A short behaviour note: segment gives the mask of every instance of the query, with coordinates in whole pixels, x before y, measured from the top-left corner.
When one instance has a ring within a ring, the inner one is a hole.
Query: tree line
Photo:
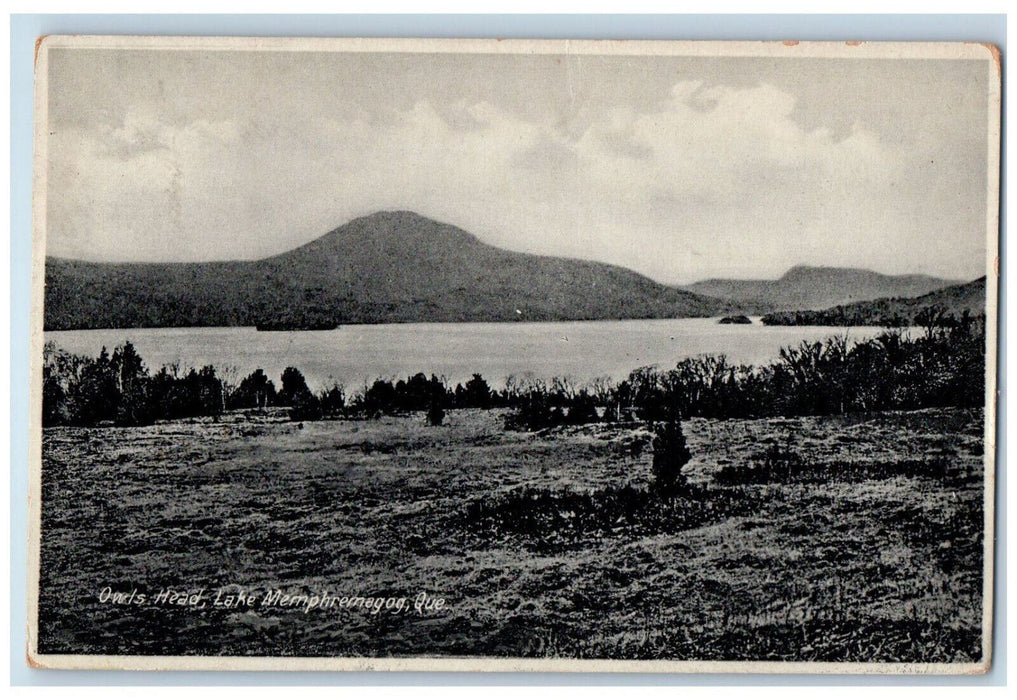
[[[285,368],[277,384],[260,368],[237,381],[229,372],[209,366],[184,370],[173,364],[151,373],[130,341],[93,358],[67,353],[52,343],[45,344],[43,362],[43,425],[143,425],[159,420],[219,415],[227,411],[286,407],[292,420],[364,419],[423,411],[431,424],[441,425],[446,410],[464,408],[510,408],[504,421],[507,429],[532,430],[602,421],[664,421],[675,415],[683,417],[737,418],[814,415],[951,406],[976,407],[984,404],[985,370],[985,317],[964,316],[960,322],[949,326],[929,323],[915,338],[901,329],[888,329],[872,339],[852,342],[844,335],[782,348],[775,361],[764,365],[732,364],[723,354],[686,358],[667,371],[653,366],[636,369],[621,383],[601,378],[583,387],[563,377],[548,381],[507,378],[504,387],[495,391],[479,373],[453,387],[443,378],[421,373],[399,380],[380,378],[349,397],[338,382],[314,393],[297,367]]]
[[[88,426],[106,423],[122,426],[146,425],[159,420],[217,416],[229,411],[286,408],[293,420],[314,420],[330,418],[368,418],[437,408],[488,408],[507,405],[506,393],[494,391],[480,374],[476,374],[468,381],[449,388],[444,379],[419,373],[404,380],[378,379],[350,398],[342,385],[336,382],[317,392],[312,392],[299,368],[289,367],[282,372],[278,385],[260,367],[236,382],[229,372],[207,365],[199,369],[167,365],[152,374],[132,344],[128,341],[109,352],[104,346],[96,358],[69,353],[49,341],[43,349],[43,424]]]
[[[921,299],[901,299],[891,298],[841,305],[822,310],[775,311],[761,316],[762,325],[781,326],[838,326],[842,327],[881,326],[889,328],[902,328],[914,325],[925,327],[931,326],[951,328],[965,324],[974,317],[970,310],[964,309],[955,313],[939,303],[926,306],[916,306]]]

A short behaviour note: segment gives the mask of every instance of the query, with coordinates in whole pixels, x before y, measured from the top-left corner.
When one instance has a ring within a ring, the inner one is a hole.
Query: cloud
[[[907,182],[910,196],[919,196],[913,177],[918,172],[931,187],[943,173],[922,173],[916,162],[926,156],[899,144],[887,144],[861,123],[839,139],[827,128],[804,129],[795,118],[796,99],[769,83],[740,87],[681,80],[648,105],[585,109],[582,123],[562,122],[561,112],[522,114],[487,101],[417,99],[403,109],[331,112],[319,105],[273,111],[270,105],[245,118],[165,122],[153,106],[132,108],[119,123],[66,127],[50,137],[49,236],[51,253],[93,259],[195,260],[261,257],[294,247],[350,219],[380,209],[407,208],[454,223],[495,244],[515,250],[591,258],[628,266],[664,281],[687,281],[716,274],[777,275],[792,263],[827,261],[873,266],[876,250],[903,253],[928,231],[932,213],[916,217],[916,206],[904,206],[893,188]],[[892,243],[875,237],[894,231]]]

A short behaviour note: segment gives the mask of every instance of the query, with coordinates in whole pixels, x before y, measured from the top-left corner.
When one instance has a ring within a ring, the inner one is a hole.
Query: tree
[[[594,397],[597,405],[606,406],[612,401],[612,385],[610,377],[605,376],[601,376],[593,379],[590,384],[588,392]]]
[[[669,499],[679,495],[687,482],[682,470],[691,458],[683,432],[680,419],[675,411],[669,419],[658,424],[655,429],[655,436],[652,441],[653,451],[652,470],[655,490],[662,498]]]
[[[289,412],[290,419],[294,421],[314,421],[322,419],[321,401],[309,391],[305,393],[298,393],[293,400],[292,406]]]
[[[76,422],[76,407],[75,402],[79,387],[83,368],[92,362],[89,358],[72,354],[60,349],[51,341],[44,344],[43,355],[43,386],[42,390],[43,408],[43,426],[67,424]]]
[[[150,378],[142,360],[132,343],[129,341],[115,349],[112,360],[120,396],[115,419],[116,424],[128,426],[141,425],[151,422],[153,418],[149,400]]]
[[[485,409],[490,407],[491,399],[491,390],[488,384],[480,374],[473,374],[472,378],[465,385],[463,394],[464,406]]]
[[[322,391],[318,398],[323,416],[336,416],[342,414],[346,406],[346,398],[343,385],[338,382],[333,382],[332,386]]]
[[[257,369],[245,378],[231,395],[228,402],[230,408],[257,408],[262,409],[269,405],[274,405],[276,401],[276,390],[274,385],[262,369]]]
[[[934,304],[919,311],[915,316],[915,323],[923,329],[925,337],[930,338],[935,337],[948,322],[949,318],[947,309],[943,305]]]
[[[63,424],[68,420],[66,391],[62,387],[58,377],[49,364],[44,364],[43,373],[42,403],[43,411],[42,424],[46,426]]]
[[[202,415],[218,416],[223,412],[225,405],[225,392],[223,383],[216,375],[215,367],[206,364],[197,374],[199,391],[200,411]]]
[[[392,414],[397,410],[398,400],[398,395],[392,382],[379,378],[364,392],[363,406],[369,416],[376,416],[382,414]]]
[[[79,424],[89,425],[116,418],[120,397],[117,380],[117,374],[106,348],[104,346],[96,360],[87,360],[82,368],[74,399],[75,405],[73,421]]]
[[[434,403],[445,404],[447,400],[447,390],[443,381],[434,375],[429,378],[421,372],[403,381],[399,381],[396,385],[397,400],[402,410],[412,411],[429,409]]]
[[[301,372],[296,367],[287,367],[283,372],[281,378],[281,388],[277,395],[277,404],[284,406],[292,406],[298,401],[306,401],[306,396],[312,396],[305,379]]]
[[[571,400],[569,406],[569,410],[566,418],[568,423],[576,425],[594,422],[598,422],[599,418],[596,408],[596,400],[584,389],[578,392]]]
[[[440,402],[436,401],[432,403],[427,412],[426,417],[428,425],[437,427],[442,425],[445,417],[445,412]]]

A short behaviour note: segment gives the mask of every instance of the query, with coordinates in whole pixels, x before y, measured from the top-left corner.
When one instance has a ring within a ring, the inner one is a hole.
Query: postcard
[[[29,662],[42,668],[890,673],[982,673],[991,667],[1000,144],[1000,52],[981,44],[43,36],[37,45],[30,473]]]

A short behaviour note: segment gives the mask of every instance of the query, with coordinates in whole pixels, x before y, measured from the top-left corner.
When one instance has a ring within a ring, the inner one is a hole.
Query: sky
[[[986,273],[987,61],[713,57],[201,51],[53,48],[50,55],[47,185],[47,254],[96,261],[189,261],[253,259],[284,252],[374,210],[408,210],[462,227],[487,243],[515,251],[591,259],[628,267],[664,283],[681,284],[712,277],[777,278],[794,264],[862,267],[886,273],[923,273],[967,281]]]

